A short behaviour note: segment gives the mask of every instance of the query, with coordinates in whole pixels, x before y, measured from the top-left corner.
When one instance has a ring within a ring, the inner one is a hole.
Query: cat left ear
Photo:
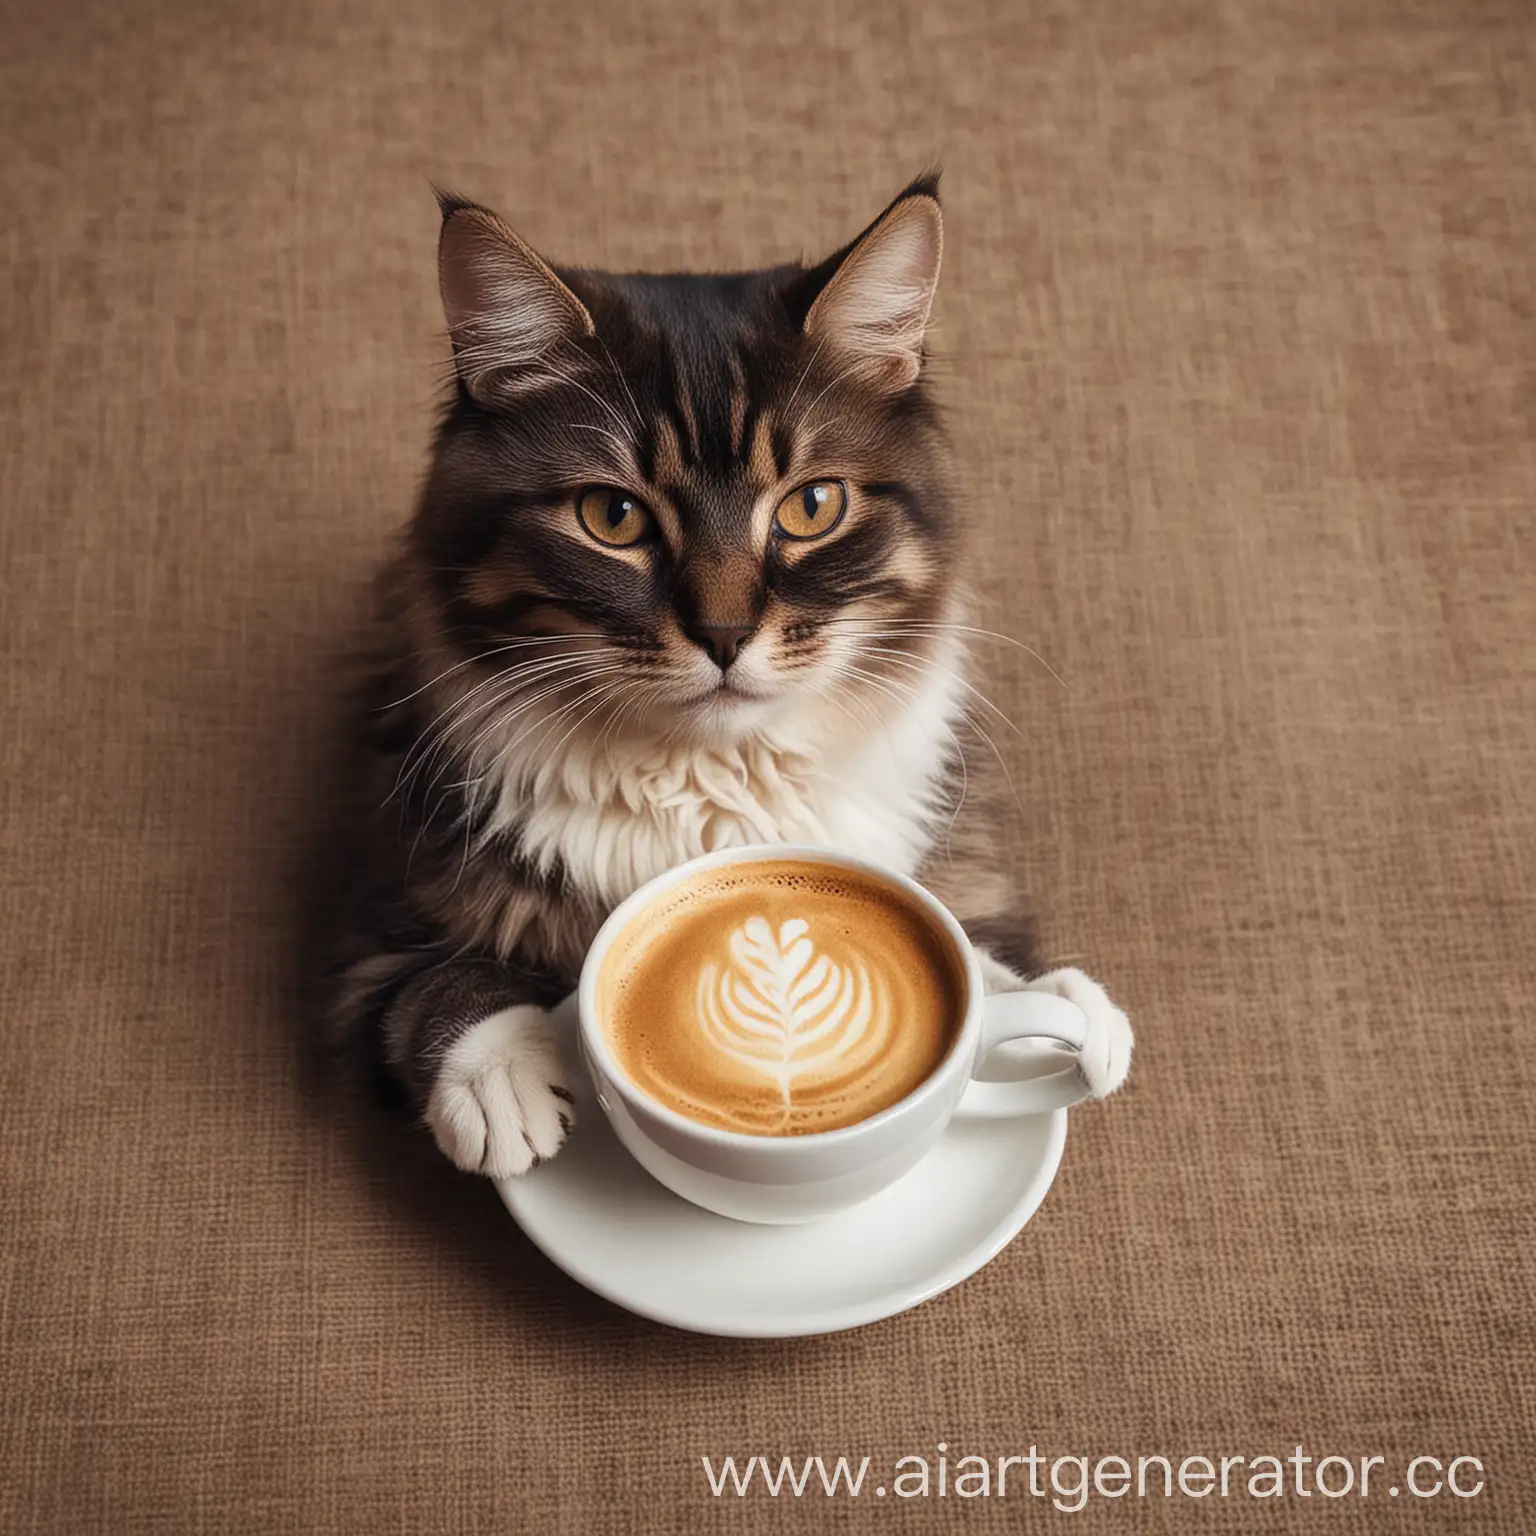
[[[439,193],[443,220],[439,245],[439,283],[457,371],[470,395],[485,405],[542,380],[539,364],[569,341],[596,334],[590,313],[547,263],[489,209]]]
[[[921,368],[924,336],[937,283],[942,253],[942,219],[937,194],[937,176],[924,177],[904,191],[861,236],[810,276],[817,278],[830,266],[833,271],[810,306],[803,323],[804,334],[847,358],[851,366],[877,387],[898,393],[916,382]]]

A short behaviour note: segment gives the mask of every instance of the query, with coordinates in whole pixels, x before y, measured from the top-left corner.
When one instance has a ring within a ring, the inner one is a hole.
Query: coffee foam
[[[663,893],[619,934],[598,975],[597,1006],[609,1042],[628,1075],[648,1096],[701,1123],[753,1135],[796,1135],[839,1128],[863,1120],[905,1097],[934,1071],[955,1041],[964,1008],[965,975],[948,939],[902,891],[877,879],[795,860],[763,860],[704,873]]]

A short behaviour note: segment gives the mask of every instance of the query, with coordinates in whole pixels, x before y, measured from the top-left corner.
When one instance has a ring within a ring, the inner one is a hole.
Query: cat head
[[[442,654],[497,680],[484,694],[532,720],[557,715],[574,732],[601,729],[730,741],[827,707],[852,722],[875,720],[914,693],[936,624],[951,611],[956,580],[950,468],[924,368],[924,337],[939,272],[943,232],[935,175],[912,183],[857,238],[822,261],[725,275],[622,275],[550,265],[488,209],[445,195],[438,272],[454,358],[453,392],[410,543]]]

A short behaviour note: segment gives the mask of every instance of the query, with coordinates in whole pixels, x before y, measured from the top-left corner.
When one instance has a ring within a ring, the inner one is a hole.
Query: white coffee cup
[[[677,867],[640,888],[613,911],[599,932],[584,962],[578,991],[581,1052],[602,1107],[624,1147],[662,1184],[701,1207],[738,1220],[774,1224],[798,1223],[828,1215],[869,1198],[908,1172],[930,1149],[956,1114],[991,1118],[1040,1114],[1067,1107],[1090,1094],[1075,1058],[1087,1040],[1087,1018],[1075,1004],[1054,995],[1027,991],[985,995],[980,964],[958,921],[933,895],[911,879],[841,853],[809,846],[763,845],[714,853]],[[857,1123],[829,1131],[774,1137],[731,1132],[692,1120],[647,1095],[627,1075],[609,1043],[597,1003],[599,974],[613,942],[671,887],[712,870],[770,860],[809,862],[855,873],[893,887],[909,903],[923,911],[952,944],[965,976],[964,1012],[952,1045],[938,1067],[903,1099]],[[1071,1052],[1051,1075],[1018,1081],[980,1081],[973,1075],[982,1059],[1004,1042],[1028,1040]]]

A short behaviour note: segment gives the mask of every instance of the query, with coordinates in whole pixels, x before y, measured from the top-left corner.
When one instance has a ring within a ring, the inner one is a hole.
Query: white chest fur
[[[709,851],[754,843],[801,842],[836,848],[899,871],[912,873],[930,846],[944,811],[943,768],[952,751],[961,683],[948,669],[935,669],[913,693],[907,706],[858,732],[846,711],[826,709],[780,733],[756,735],[730,747],[571,743],[553,760],[529,751],[501,765],[488,833],[514,833],[525,853],[546,873],[559,869],[572,884],[612,905],[663,871]]]

